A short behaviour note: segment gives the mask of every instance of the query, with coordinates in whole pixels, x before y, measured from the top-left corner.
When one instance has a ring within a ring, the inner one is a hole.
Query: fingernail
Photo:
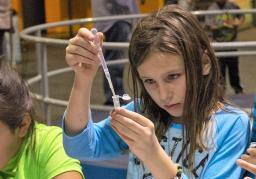
[[[110,111],[110,115],[112,115],[115,111],[115,109],[114,109]]]

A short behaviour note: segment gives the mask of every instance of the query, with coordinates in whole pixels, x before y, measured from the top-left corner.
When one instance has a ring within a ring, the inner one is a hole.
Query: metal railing
[[[36,47],[36,51],[37,67],[38,75],[28,80],[28,84],[31,85],[37,82],[41,81],[41,94],[32,93],[34,98],[43,102],[43,113],[48,125],[51,123],[49,105],[51,104],[61,106],[65,106],[69,103],[63,100],[51,98],[49,94],[49,83],[48,79],[50,77],[71,71],[71,68],[64,68],[51,71],[48,71],[47,60],[47,45],[55,45],[59,46],[68,44],[68,40],[61,39],[57,39],[46,37],[42,37],[42,31],[55,27],[75,25],[84,25],[88,23],[97,22],[107,21],[112,20],[119,20],[138,19],[148,14],[137,14],[133,15],[124,15],[103,17],[91,18],[87,18],[71,20],[42,24],[27,28],[20,32],[20,36],[23,40],[34,42]],[[213,42],[212,45],[214,49],[238,49],[243,51],[216,52],[216,56],[233,56],[256,55],[256,41],[245,41],[243,42]],[[256,13],[256,9],[250,9],[246,10],[228,10],[220,11],[222,10],[206,11],[194,11],[193,14],[200,16],[222,14],[249,14]],[[130,43],[120,43],[104,42],[103,47],[107,49],[127,49]],[[110,110],[113,108],[109,107],[100,105],[91,105],[92,109],[101,110]],[[118,60],[114,62],[107,62],[108,65],[119,63],[128,63],[127,58],[122,60]]]

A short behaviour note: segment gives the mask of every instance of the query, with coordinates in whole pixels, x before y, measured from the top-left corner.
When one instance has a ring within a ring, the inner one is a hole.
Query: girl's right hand
[[[155,132],[155,128],[153,122],[147,118],[135,112],[129,111],[126,109],[118,107],[120,108],[115,108],[114,112],[111,113],[110,120],[111,126],[129,147],[129,148],[147,167],[151,172],[154,178],[177,178],[173,176],[175,176],[177,172],[177,167],[163,149],[157,139]]]
[[[66,48],[66,61],[69,66],[73,69],[77,77],[78,76],[82,76],[84,80],[84,78],[89,78],[93,79],[96,74],[97,71],[100,64],[100,61],[97,47],[93,44],[94,36],[91,31],[85,28],[80,28],[77,34],[74,38],[70,39],[69,42],[68,46]],[[99,32],[100,33],[97,33],[101,41],[103,38],[103,34]]]
[[[130,149],[137,157],[144,162],[149,159],[149,155],[150,156],[160,148],[162,149],[159,143],[155,134],[154,123],[145,117],[135,112],[129,111],[123,108],[116,108],[111,114],[111,125],[113,128],[125,142],[126,142]]]

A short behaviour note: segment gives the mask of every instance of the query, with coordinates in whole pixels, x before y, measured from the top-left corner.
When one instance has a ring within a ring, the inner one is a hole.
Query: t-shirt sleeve
[[[53,127],[52,128],[44,137],[38,147],[41,147],[38,149],[39,153],[38,155],[39,159],[40,167],[42,168],[39,170],[44,172],[43,174],[41,171],[42,178],[49,179],[54,177],[62,173],[70,171],[76,171],[80,173],[82,177],[83,175],[80,163],[78,160],[71,158],[65,153],[62,142],[62,134],[61,129],[60,129]]]
[[[128,149],[128,145],[124,142],[111,126],[109,119],[109,117],[97,123],[93,123],[92,117],[90,114],[88,123],[86,128],[78,134],[74,136],[68,136],[65,132],[65,128],[64,123],[65,117],[62,124],[63,132],[63,142],[66,153],[70,156],[76,158],[80,160],[106,160],[120,155]],[[129,110],[134,110],[132,102],[123,107]]]
[[[217,120],[217,134],[216,143],[217,145],[215,151],[210,158],[200,177],[201,178],[214,178],[218,179],[229,178],[240,178],[244,171],[236,164],[236,160],[243,154],[248,146],[250,137],[250,124],[248,116],[244,114],[234,117],[233,114],[221,120],[221,122]]]

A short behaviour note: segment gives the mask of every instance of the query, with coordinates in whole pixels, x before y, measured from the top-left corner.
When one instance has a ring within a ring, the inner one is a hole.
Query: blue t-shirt
[[[172,158],[173,162],[178,163],[183,166],[183,173],[182,178],[196,178],[209,179],[213,178],[221,179],[228,178],[237,179],[241,177],[244,172],[240,167],[236,165],[236,161],[244,152],[248,146],[250,138],[250,127],[249,118],[244,112],[239,109],[226,105],[224,110],[220,110],[211,116],[211,120],[209,124],[209,130],[205,138],[209,148],[207,151],[196,151],[193,171],[191,173],[186,167],[186,158],[182,144],[183,143],[182,130],[183,126],[175,123],[171,124],[165,136],[160,143],[163,147],[168,155]],[[109,118],[108,118],[98,123],[93,123],[91,118],[88,123],[87,128],[79,134],[75,136],[69,136],[64,133],[64,147],[68,155],[83,160],[103,160],[112,158],[121,154],[126,150],[128,150],[128,146],[116,133],[112,128],[109,121]],[[127,179],[140,179],[151,174],[146,167],[130,152],[128,164]],[[124,107],[129,110],[134,111],[134,106],[132,102]],[[184,146],[188,147],[189,145]]]

